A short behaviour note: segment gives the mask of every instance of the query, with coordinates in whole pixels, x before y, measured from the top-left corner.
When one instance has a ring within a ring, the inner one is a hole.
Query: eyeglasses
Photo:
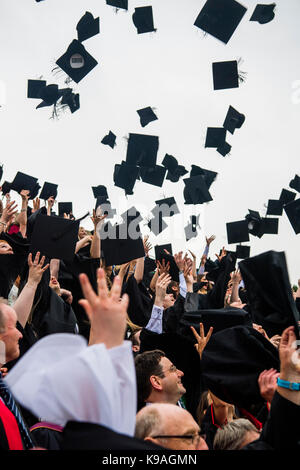
[[[166,370],[161,372],[162,373],[156,375],[160,377],[161,376],[165,377],[164,376],[164,374],[167,372],[172,372],[170,373],[177,372],[178,370],[176,366],[172,364],[169,369]]]
[[[197,446],[198,445],[201,438],[205,440],[206,439],[206,435],[202,433],[198,432],[197,434],[189,435],[160,435],[152,436],[152,438],[157,439],[169,438],[187,440],[193,445]]]

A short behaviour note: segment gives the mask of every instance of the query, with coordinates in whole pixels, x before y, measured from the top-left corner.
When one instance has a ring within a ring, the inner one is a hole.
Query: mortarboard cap
[[[82,44],[77,40],[73,40],[69,46],[67,50],[56,62],[57,65],[73,80],[77,83],[81,81],[98,63],[86,50]]]
[[[237,245],[236,248],[236,258],[239,259],[244,259],[249,257],[250,255],[250,246],[241,245]]]
[[[212,199],[206,184],[204,175],[196,175],[198,176],[191,177],[183,180],[185,184],[184,192],[183,193],[185,200],[185,204],[200,204],[211,201]]]
[[[250,309],[251,314],[254,322],[262,326],[270,337],[276,334],[282,334],[283,330],[290,326],[295,326],[296,334],[299,338],[299,328],[298,324],[299,318],[299,313],[296,307],[292,294],[285,256],[285,252],[277,252],[272,250],[239,262],[239,266],[248,296]]]
[[[15,192],[19,192],[24,189],[25,190],[29,190],[31,194],[36,188],[36,185],[38,178],[36,178],[21,172],[17,172],[16,176],[11,184],[11,189],[17,191]]]
[[[146,6],[144,7],[139,7],[135,8],[135,11],[132,16],[133,22],[135,26],[137,29],[137,33],[139,34],[151,32],[157,30],[154,28],[153,15],[152,6]]]
[[[41,89],[40,95],[42,95],[40,97],[43,101],[36,106],[36,109],[54,105],[63,95],[63,91],[59,89],[57,84],[51,84]]]
[[[63,216],[65,212],[65,214],[69,214],[73,212],[72,202],[59,202],[58,204],[58,208],[59,216]]]
[[[27,92],[27,97],[30,98],[40,99],[42,90],[46,87],[46,81],[44,80],[33,80],[29,79],[28,81]]]
[[[39,191],[41,187],[39,184],[40,183],[36,183],[34,187],[30,193],[29,198],[29,200],[31,200],[37,197]]]
[[[115,165],[113,178],[115,186],[119,187],[125,190],[125,194],[133,194],[133,188],[137,179],[139,175],[139,169],[134,165],[129,164],[123,161],[120,165],[118,164]]]
[[[170,172],[175,172],[178,166],[178,162],[176,158],[174,156],[167,154],[166,154],[162,162],[162,165],[166,167]]]
[[[285,189],[282,189],[282,191],[279,200],[283,205],[287,204],[295,199],[296,195],[296,193]]]
[[[128,10],[128,0],[106,0],[107,5],[113,6],[117,8],[120,8]]]
[[[130,133],[129,136],[128,142],[126,159],[126,163],[133,165],[137,165],[145,167],[155,167],[156,163],[157,155],[159,144],[159,140],[158,136]]]
[[[222,128],[216,128],[208,127],[206,136],[205,147],[213,148],[217,148],[222,147],[222,146],[225,142],[226,136],[226,129]]]
[[[278,225],[279,219],[277,218],[266,218],[268,217],[260,219],[262,220],[262,226],[263,234],[278,234]]]
[[[173,254],[172,251],[172,244],[166,244],[162,245],[157,245],[154,247],[155,253],[155,259],[160,261],[161,255],[165,254],[165,252],[164,250],[168,251],[171,255]]]
[[[249,241],[248,223],[247,220],[242,220],[240,221],[233,222],[229,223],[226,223],[227,234],[228,244],[236,243],[240,243]]]
[[[1,188],[3,195],[4,195],[10,192],[11,188],[11,183],[10,183],[6,181],[5,181],[2,186]]]
[[[259,212],[255,211],[249,209],[249,213],[245,217],[246,220],[248,225],[248,229],[249,233],[260,238],[263,236],[263,224],[262,219],[260,216]]]
[[[108,232],[106,236],[104,236],[105,231],[102,227],[100,231],[101,242],[101,246],[103,253],[106,266],[120,265],[145,256],[143,242],[138,224],[135,225],[136,230],[134,236],[132,235],[133,226],[131,223],[129,227],[126,223],[111,227],[111,232]]]
[[[238,72],[237,61],[227,61],[223,62],[217,62],[212,64],[213,76],[214,90],[237,88],[239,87],[239,79]]]
[[[294,179],[291,180],[289,184],[289,186],[293,189],[294,189],[299,192],[300,192],[300,177],[297,175],[295,175]]]
[[[60,104],[69,106],[69,108],[72,114],[80,108],[80,97],[78,93],[76,94],[72,92],[72,89],[66,89],[68,90],[67,92],[63,94],[63,97]]]
[[[79,21],[76,27],[78,36],[78,41],[82,42],[100,33],[100,25],[99,16],[98,18],[94,18],[92,14],[90,12],[86,12]]]
[[[108,195],[106,187],[102,185],[98,185],[97,187],[92,187],[93,194],[96,199],[99,196],[101,196],[107,199],[108,199]]]
[[[274,200],[270,199],[269,201],[268,199],[267,214],[268,215],[282,215],[283,207],[283,203],[279,200]]]
[[[57,196],[57,191],[58,185],[47,182],[45,182],[42,188],[41,192],[39,196],[40,199],[47,200],[52,196],[55,199]]]
[[[231,146],[231,145],[226,142],[224,142],[221,146],[216,149],[218,153],[219,153],[224,157],[229,153],[232,147]]]
[[[264,24],[268,23],[273,20],[275,16],[274,9],[276,5],[275,3],[267,5],[265,4],[257,4],[253,13],[250,19],[250,21],[256,21],[260,23],[260,24]]]
[[[245,115],[244,115],[240,113],[231,106],[230,105],[224,122],[223,127],[233,135],[236,128],[240,128],[243,124],[245,120]]]
[[[51,259],[52,258],[62,259],[71,261],[74,257],[76,243],[78,239],[79,220],[73,221],[56,217],[51,217],[43,215],[38,215],[36,219],[31,239],[30,251],[34,256],[37,251]]]
[[[273,368],[278,371],[280,366],[278,351],[272,343],[268,340],[259,332],[251,327],[242,325],[228,328],[213,334],[206,346],[201,359],[201,371],[203,379],[207,388],[220,399],[228,403],[231,403],[247,410],[251,410],[253,405],[259,405],[263,406],[264,401],[260,394],[258,383],[258,378],[261,372]]]
[[[227,44],[247,10],[243,5],[234,0],[208,0],[200,12],[194,24],[194,25],[218,39]]]
[[[179,210],[175,200],[174,197],[168,197],[170,198],[166,198],[159,200],[155,201],[156,206],[152,211],[153,215],[155,216],[159,212],[161,212],[163,217],[169,217],[174,215],[179,214]]]
[[[156,236],[160,234],[163,230],[167,228],[168,226],[165,222],[162,217],[163,217],[161,212],[159,212],[155,217],[150,220],[149,221],[147,225],[149,228]]]
[[[188,173],[188,172],[183,165],[178,165],[175,170],[174,172],[173,172],[169,170],[168,171],[166,179],[171,181],[172,182],[178,182],[181,176],[183,176]]]
[[[162,187],[165,176],[167,171],[165,167],[159,165],[155,165],[157,166],[149,168],[145,167],[141,167],[140,170],[140,175],[143,182],[150,184],[155,186]]]
[[[210,170],[204,169],[195,165],[193,165],[191,166],[190,177],[191,177],[199,175],[203,175],[208,189],[209,189],[214,180],[215,180],[218,173],[215,172]]]
[[[300,199],[297,199],[289,203],[284,206],[284,209],[289,220],[296,234],[300,233]]]
[[[105,136],[104,137],[101,142],[102,143],[105,145],[108,145],[113,149],[115,145],[116,135],[110,131],[109,130],[109,134]]]
[[[153,121],[158,119],[151,107],[147,107],[136,111],[140,117],[140,122],[142,127],[144,127],[149,123]]]

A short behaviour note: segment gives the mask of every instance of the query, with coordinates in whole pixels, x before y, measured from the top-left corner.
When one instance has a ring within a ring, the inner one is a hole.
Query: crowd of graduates
[[[20,190],[21,204],[16,203],[11,192],[7,193],[0,208],[0,450],[44,449],[49,450],[157,450],[272,450],[299,449],[300,357],[297,349],[299,333],[300,289],[293,289],[289,280],[284,253],[270,251],[238,262],[235,253],[218,246],[215,236],[206,236],[206,246],[199,246],[200,259],[183,244],[180,252],[172,254],[172,244],[155,247],[155,254],[148,235],[134,240],[102,240],[101,235],[107,223],[107,214],[98,206],[91,218],[94,228],[91,232],[84,228],[84,220],[76,219],[69,212],[60,217],[54,214],[55,200],[52,195],[42,204],[39,198],[29,200],[29,190]],[[115,258],[116,262],[111,264],[106,260]]]

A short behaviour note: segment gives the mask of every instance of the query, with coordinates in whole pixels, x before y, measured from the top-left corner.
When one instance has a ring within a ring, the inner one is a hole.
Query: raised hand
[[[170,268],[170,262],[168,261],[166,265],[165,260],[166,259],[162,259],[162,263],[161,264],[158,260],[157,263],[157,267],[159,275],[163,274],[164,273],[168,273]]]
[[[201,359],[202,357],[203,352],[211,336],[213,331],[213,327],[210,327],[208,332],[206,336],[205,337],[203,323],[200,323],[200,336],[197,332],[193,326],[191,326],[191,329],[194,335],[197,342],[195,345],[195,347]]]
[[[34,200],[33,198],[33,206],[32,213],[33,213],[39,210],[40,208],[40,200],[37,196]]]
[[[242,278],[241,274],[239,270],[234,271],[231,275],[231,279],[233,283],[239,284],[241,282]]]
[[[92,215],[91,219],[94,225],[95,229],[95,230],[99,223],[102,225],[103,221],[107,216],[109,214],[102,215],[102,213],[100,212],[96,212],[94,208],[93,211],[93,217]]]
[[[222,250],[220,255],[216,254],[215,255],[217,258],[219,262],[223,259],[222,258],[226,256],[226,251],[224,246],[223,245]]]
[[[17,212],[17,204],[14,202],[16,201],[12,201],[8,202],[3,210],[3,212],[0,220],[2,224],[7,225],[10,220]]]
[[[152,246],[148,240],[149,236],[148,235],[144,237],[143,242],[145,254],[146,258],[147,257],[149,256],[149,252],[152,248]]]
[[[213,239],[214,241],[216,237],[215,235],[211,235],[213,236],[208,237],[210,238],[206,237],[206,242],[208,246],[212,243]]]
[[[81,299],[79,302],[84,309],[91,323],[90,336],[89,344],[104,343],[108,349],[119,345],[123,343],[126,328],[127,314],[127,310],[129,299],[126,293],[120,299],[122,284],[120,277],[115,277],[109,293],[105,277],[105,273],[103,269],[98,269],[97,276],[98,294],[95,293],[86,274],[80,274],[79,279],[85,299]]]
[[[160,307],[164,305],[163,304],[165,297],[167,288],[171,281],[171,277],[168,273],[163,273],[163,274],[159,276],[157,281],[156,284],[156,288],[155,305]]]
[[[28,203],[29,196],[30,192],[29,190],[25,190],[23,189],[20,193],[21,197],[23,202],[27,202]]]
[[[45,256],[40,257],[40,252],[37,252],[33,262],[32,258],[32,254],[30,253],[29,252],[28,258],[28,262],[29,270],[28,279],[27,283],[31,285],[37,286],[41,280],[42,277],[44,272],[48,269],[49,265],[49,263],[44,266],[43,267],[45,260]]]
[[[268,402],[271,403],[277,387],[277,378],[278,378],[280,374],[274,369],[268,369],[270,370],[265,370],[259,375],[258,382],[259,387],[261,396]]]
[[[185,265],[185,261],[186,257],[184,258],[182,257],[183,253],[182,251],[178,252],[180,253],[174,254],[174,259],[177,266],[179,270],[183,272],[184,270]]]

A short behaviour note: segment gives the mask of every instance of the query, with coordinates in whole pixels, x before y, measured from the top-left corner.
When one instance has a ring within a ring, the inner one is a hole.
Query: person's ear
[[[138,345],[133,345],[132,347],[132,351],[135,352],[139,352],[140,348]]]
[[[154,375],[150,376],[150,381],[152,388],[159,391],[162,390],[161,380],[160,377],[156,376],[157,375]]]
[[[152,442],[153,443],[159,445],[158,442],[158,440],[150,436],[148,436],[144,438],[144,441]]]

